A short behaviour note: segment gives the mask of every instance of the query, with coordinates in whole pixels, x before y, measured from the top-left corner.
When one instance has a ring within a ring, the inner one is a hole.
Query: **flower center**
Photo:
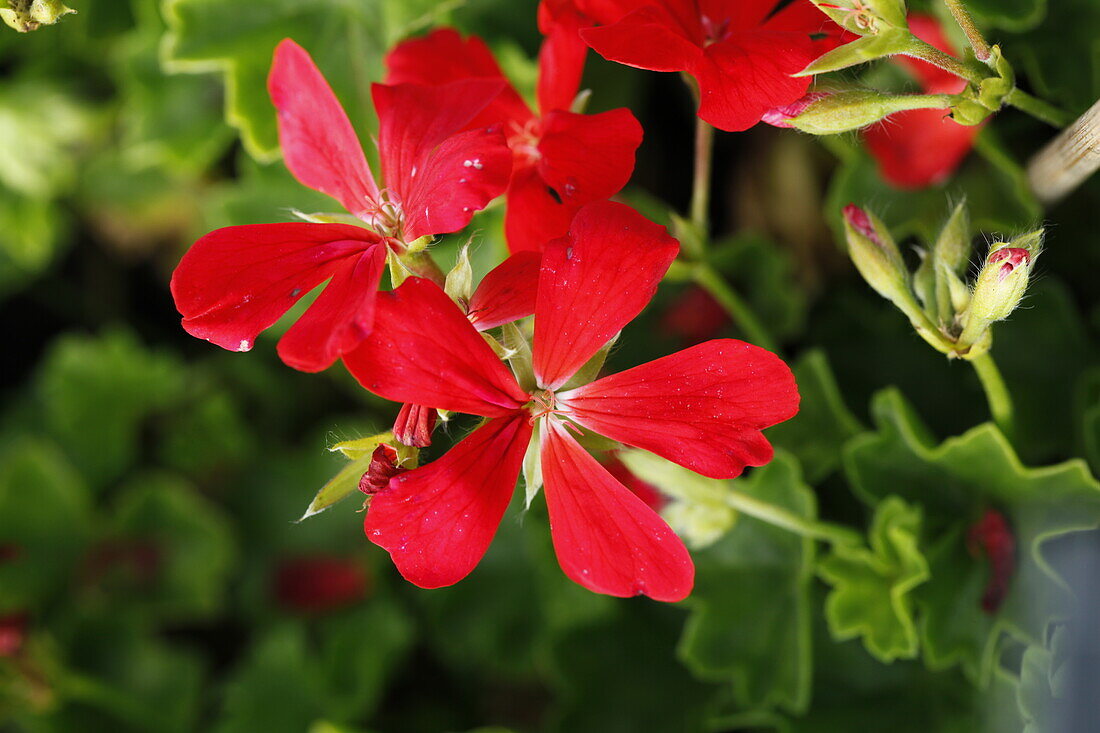
[[[717,20],[712,19],[706,15],[702,15],[700,19],[705,36],[705,46],[722,41],[729,35],[730,19],[728,18]]]
[[[531,414],[529,421],[532,424],[537,420],[550,414],[555,414],[558,412],[555,408],[555,394],[550,390],[543,389],[535,391],[531,396],[532,400],[526,406]]]
[[[510,122],[507,134],[507,143],[513,152],[516,162],[529,165],[537,163],[541,158],[541,153],[538,148],[541,136],[540,121],[536,118],[532,118],[522,125],[515,121]]]
[[[364,213],[360,215],[377,233],[383,237],[401,239],[401,232],[403,224],[403,212],[399,202],[391,199],[391,195],[388,189],[381,189],[378,201],[368,200],[368,206]]]

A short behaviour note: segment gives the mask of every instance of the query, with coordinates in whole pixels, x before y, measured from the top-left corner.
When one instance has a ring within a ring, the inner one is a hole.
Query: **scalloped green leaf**
[[[382,79],[382,56],[394,42],[414,30],[431,24],[437,15],[447,12],[452,5],[423,0],[266,0],[261,4],[248,0],[167,0],[164,8],[170,31],[164,40],[163,55],[166,67],[175,72],[222,72],[226,85],[226,118],[231,125],[239,129],[247,151],[258,160],[269,161],[277,157],[279,150],[274,110],[267,93],[266,81],[274,48],[282,38],[291,37],[310,52],[361,133],[367,131],[373,123],[373,107],[370,100],[370,83]]]
[[[923,507],[925,544],[933,578],[916,592],[921,638],[927,664],[937,669],[960,664],[969,676],[983,682],[989,680],[1001,635],[1007,633],[1025,643],[1036,644],[1049,622],[1064,615],[1073,603],[1072,593],[1048,557],[1047,543],[1072,533],[1100,527],[1100,485],[1080,458],[1048,467],[1030,468],[1022,464],[1004,436],[991,424],[985,424],[938,444],[899,392],[886,389],[873,399],[872,410],[878,430],[855,437],[845,449],[845,471],[856,494],[872,505],[891,493]],[[981,611],[981,596],[989,574],[988,562],[970,551],[966,533],[989,508],[1004,515],[1015,539],[1015,567],[1006,598],[993,615]]]
[[[773,444],[794,454],[798,458],[808,482],[815,484],[830,475],[840,466],[843,446],[849,439],[864,429],[845,404],[826,355],[822,349],[813,349],[803,354],[791,365],[801,396],[799,412],[795,417],[768,430],[766,434]]]
[[[696,588],[686,604],[693,609],[678,647],[679,658],[698,676],[709,681],[732,683],[732,695],[739,709],[781,708],[799,714],[809,705],[812,666],[809,587],[813,579],[815,541],[748,516],[741,516],[732,529],[708,549],[696,553]],[[780,452],[770,464],[753,471],[748,478],[735,480],[741,491],[811,521],[816,515],[816,502],[812,492],[803,482],[797,460]]]
[[[869,535],[869,547],[838,545],[819,563],[818,574],[833,587],[825,603],[825,616],[834,639],[847,639],[860,636],[870,654],[885,662],[917,656],[919,646],[911,592],[929,578],[928,563],[918,547],[921,518],[920,510],[892,495],[877,504]]]

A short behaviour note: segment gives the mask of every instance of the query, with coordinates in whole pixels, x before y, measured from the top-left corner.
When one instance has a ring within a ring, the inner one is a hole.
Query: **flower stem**
[[[858,544],[862,542],[862,537],[858,532],[842,526],[812,520],[798,515],[786,509],[758,499],[740,491],[734,490],[726,494],[726,502],[734,510],[777,527],[790,531],[801,536],[841,544]]]
[[[705,241],[708,235],[709,212],[713,157],[714,128],[696,115],[693,186],[690,208],[690,217],[692,224],[696,227],[701,239]]]
[[[724,308],[731,318],[744,332],[749,341],[770,351],[777,352],[777,346],[768,331],[748,305],[725,280],[722,276],[707,263],[702,262],[694,264],[693,273],[695,282],[709,293]]]
[[[428,252],[427,250],[406,253],[403,259],[405,265],[414,275],[431,280],[441,287],[445,285],[446,277],[444,273]]]
[[[961,0],[944,0],[945,4],[966,36],[978,60],[984,63],[990,59],[992,54],[991,48],[974,22]]]
[[[978,84],[983,80],[983,76],[954,57],[925,42],[913,36],[908,47],[902,54],[923,60],[971,83]]]
[[[1006,436],[1011,439],[1013,431],[1013,418],[1014,410],[1011,397],[1000,372],[991,355],[987,353],[969,360],[973,366],[985,391],[991,414],[996,424]]]
[[[1005,102],[1054,127],[1061,128],[1070,124],[1073,120],[1072,114],[1056,107],[1017,88],[1015,88],[1005,96]]]

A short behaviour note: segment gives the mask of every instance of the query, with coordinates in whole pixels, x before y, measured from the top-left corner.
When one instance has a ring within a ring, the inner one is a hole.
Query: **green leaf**
[[[1018,72],[1025,76],[1039,96],[1051,102],[1066,106],[1074,112],[1082,112],[1094,103],[1100,94],[1100,47],[1094,30],[1100,22],[1100,6],[1090,0],[1059,0],[1047,3],[1041,22],[1026,33],[1004,39],[1005,56],[1016,63]],[[986,0],[991,4],[1002,4],[997,0]],[[1014,0],[1022,4],[1028,0]]]
[[[22,195],[0,186],[0,299],[20,289],[31,280],[46,271],[68,244],[66,237],[69,227],[69,217],[63,208],[51,201]]]
[[[220,610],[235,553],[229,523],[219,510],[184,481],[170,474],[148,473],[132,478],[119,496],[113,528],[115,537],[125,546],[130,544],[151,549],[154,564],[150,586],[146,586],[140,577],[129,605],[145,609],[157,616],[177,620],[207,617]]]
[[[811,652],[809,586],[813,578],[815,541],[751,517],[742,516],[727,534],[706,550],[696,553],[696,586],[686,604],[694,610],[684,628],[677,654],[695,674],[710,681],[731,681],[737,707],[751,709],[779,707],[799,714],[809,705],[812,662]],[[814,495],[802,481],[798,464],[792,457],[779,453],[771,463],[736,481],[741,490],[759,500],[774,504],[811,521],[816,515]]]
[[[967,0],[966,8],[980,21],[995,27],[1017,32],[1029,30],[1042,21],[1047,12],[1048,0]]]
[[[854,437],[845,450],[845,469],[855,493],[871,504],[892,493],[922,507],[932,579],[916,591],[922,643],[927,663],[937,669],[960,663],[971,678],[988,682],[1001,635],[1006,632],[1025,643],[1037,643],[1050,620],[1063,614],[1073,599],[1067,586],[1051,564],[1046,544],[1069,533],[1100,527],[1100,485],[1079,459],[1047,467],[1029,468],[1022,464],[1003,435],[991,424],[984,424],[938,445],[899,392],[888,390],[878,394],[871,405],[878,431]],[[982,591],[989,573],[987,560],[973,556],[967,544],[967,531],[990,508],[1003,514],[1015,539],[1016,565],[1005,600],[994,615],[980,610]]]
[[[321,512],[351,495],[358,489],[360,479],[369,467],[374,452],[380,444],[393,442],[393,436],[390,431],[376,435],[339,443],[329,449],[334,452],[339,451],[352,460],[320,489],[302,516],[298,521],[302,521]]]
[[[929,578],[928,564],[917,545],[921,519],[920,511],[896,497],[886,497],[876,508],[869,535],[869,548],[839,544],[819,563],[818,572],[833,588],[826,601],[825,613],[832,635],[838,640],[861,636],[869,652],[883,662],[914,657],[918,652],[918,638],[913,616],[913,600],[909,593]]]
[[[67,588],[70,573],[91,533],[91,511],[87,488],[59,449],[49,441],[28,437],[19,437],[6,444],[0,452],[0,543],[15,554],[13,558],[0,562],[0,613],[22,608],[38,608],[54,594]]]
[[[819,349],[814,349],[802,354],[792,366],[801,398],[799,413],[795,417],[768,430],[766,435],[774,445],[795,454],[803,468],[808,482],[816,484],[834,472],[841,462],[842,448],[846,441],[861,431],[863,427],[845,405],[825,352]]]
[[[57,340],[50,349],[39,374],[38,393],[44,405],[48,424],[58,441],[72,457],[74,462],[93,486],[99,486],[118,477],[136,457],[138,432],[145,419],[175,403],[181,398],[184,385],[184,373],[179,362],[172,355],[147,350],[126,331],[107,331],[102,336],[66,335]]]
[[[382,78],[382,56],[391,45],[412,30],[429,25],[433,17],[448,7],[426,0],[372,0],[352,3],[345,0],[268,0],[260,5],[248,0],[166,0],[165,11],[170,30],[165,40],[164,57],[169,70],[189,72],[222,71],[226,84],[226,119],[240,130],[247,151],[259,160],[268,162],[278,156],[278,140],[274,109],[268,98],[266,82],[274,48],[282,38],[292,38],[309,51],[362,133],[369,129],[365,123],[373,117],[369,84]]]

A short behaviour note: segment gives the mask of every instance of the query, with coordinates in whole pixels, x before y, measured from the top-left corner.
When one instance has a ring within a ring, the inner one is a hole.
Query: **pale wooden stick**
[[[1041,202],[1048,204],[1057,201],[1079,186],[1100,167],[1100,100],[1034,156],[1028,166],[1028,176],[1032,189]]]

